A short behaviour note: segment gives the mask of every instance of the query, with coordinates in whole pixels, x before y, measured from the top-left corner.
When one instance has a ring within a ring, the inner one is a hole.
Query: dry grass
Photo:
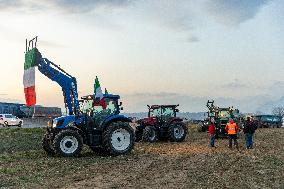
[[[134,150],[130,155],[118,157],[102,157],[97,155],[85,148],[80,158],[59,158],[47,157],[40,147],[40,140],[43,133],[42,129],[0,129],[0,188],[90,188],[209,188],[284,188],[284,129],[266,129],[258,130],[255,137],[255,149],[251,150],[245,150],[243,135],[239,140],[241,147],[240,151],[227,149],[227,139],[221,139],[217,141],[217,148],[213,149],[209,148],[207,134],[195,132],[194,125],[185,143],[169,143],[161,142],[153,144],[141,143],[137,143]]]

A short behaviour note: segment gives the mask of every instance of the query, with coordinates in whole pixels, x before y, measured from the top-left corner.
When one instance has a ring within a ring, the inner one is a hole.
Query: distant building
[[[33,117],[31,116],[38,117],[59,117],[62,115],[61,108],[55,107],[45,107],[41,106],[29,107],[25,106],[25,104],[14,103],[10,103],[0,102],[0,114],[12,114],[16,116],[21,118],[26,117]]]
[[[20,109],[20,107],[24,105],[25,104],[11,103],[0,102],[0,114],[11,114],[15,115],[19,117],[25,117],[24,111],[23,113]]]

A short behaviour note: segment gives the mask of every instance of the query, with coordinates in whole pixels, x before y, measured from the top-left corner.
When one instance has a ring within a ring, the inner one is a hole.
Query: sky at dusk
[[[231,106],[238,107],[242,112],[270,111],[268,104],[284,106],[284,1],[279,0],[145,0],[127,1],[123,0],[0,0],[0,71],[0,101],[24,102],[23,81],[25,40],[39,35],[38,48],[44,57],[59,65],[72,75],[77,78],[79,95],[92,94],[95,77],[98,76],[102,86],[107,88],[110,93],[119,94],[124,104],[124,112],[137,112],[146,111],[146,104],[180,104],[181,111],[185,112],[206,111],[206,99],[215,99],[220,106]],[[48,79],[38,71],[36,77],[37,102],[42,105],[63,107],[63,96],[59,86]]]

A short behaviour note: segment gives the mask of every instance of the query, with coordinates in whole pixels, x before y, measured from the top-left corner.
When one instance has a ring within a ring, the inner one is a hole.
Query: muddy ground
[[[217,141],[217,149],[212,149],[208,147],[208,139],[206,133],[199,133],[192,129],[186,141],[182,143],[168,143],[162,142],[153,144],[143,143],[137,143],[133,152],[127,156],[113,157],[105,157],[99,156],[91,151],[86,146],[83,151],[82,156],[78,158],[63,158],[49,157],[42,151],[40,143],[44,130],[41,128],[27,129],[0,129],[0,188],[284,188],[284,129],[258,129],[255,136],[255,149],[250,150],[246,150],[244,146],[244,135],[239,139],[240,145],[240,151],[227,149],[227,139],[221,139]]]

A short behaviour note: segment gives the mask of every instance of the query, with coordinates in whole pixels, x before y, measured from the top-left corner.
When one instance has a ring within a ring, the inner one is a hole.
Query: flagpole
[[[35,104],[33,110],[33,114],[32,118],[34,118],[35,112]]]

